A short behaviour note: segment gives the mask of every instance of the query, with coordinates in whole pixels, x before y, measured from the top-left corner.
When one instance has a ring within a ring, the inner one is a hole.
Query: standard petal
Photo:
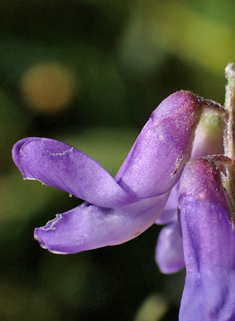
[[[213,160],[209,159],[195,159],[189,162],[184,171],[181,180],[179,197],[181,210],[180,219],[181,223],[186,271],[186,276],[179,317],[179,321],[196,321],[200,320],[215,321],[235,321],[235,240],[234,227],[231,221],[230,214],[224,193],[224,189],[221,182],[220,173]]]
[[[152,114],[149,120],[143,128],[125,161],[117,174],[115,178],[122,187],[130,193],[139,197],[151,197],[162,194],[171,189],[177,181],[181,174],[183,168],[191,153],[191,147],[195,130],[201,115],[202,106],[208,102],[190,92],[180,91],[171,95],[160,104]]]
[[[124,205],[137,200],[132,196],[128,195],[116,182],[107,171],[91,158],[85,154],[71,146],[55,140],[44,138],[26,138],[16,143],[13,148],[13,160],[25,179],[36,179],[47,185],[53,186],[72,194],[77,197],[94,204],[98,206],[111,207]]]
[[[155,259],[162,273],[168,274],[177,272],[185,266],[184,262],[183,247],[182,238],[180,234],[179,225],[177,220],[165,226],[161,231],[158,238],[155,255]]]
[[[114,245],[122,243],[134,238],[151,226],[160,214],[168,197],[168,193],[151,199],[143,200],[134,204],[117,208],[103,208],[84,203],[78,207],[62,214],[58,214],[54,220],[48,222],[45,227],[35,229],[34,237],[40,244],[44,248],[55,253],[74,253],[102,247],[109,245]]]

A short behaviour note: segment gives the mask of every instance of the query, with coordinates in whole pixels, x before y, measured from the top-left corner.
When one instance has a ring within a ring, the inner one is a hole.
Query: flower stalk
[[[229,63],[225,69],[225,75],[228,81],[226,88],[225,101],[224,107],[226,112],[224,140],[224,145],[225,155],[233,160],[235,157],[234,134],[234,102],[235,96],[234,98],[235,84],[235,72],[233,68],[233,64]]]
[[[229,63],[225,69],[225,75],[228,82],[226,88],[224,110],[225,108],[225,116],[224,121],[225,119],[224,134],[223,140],[224,146],[224,155],[228,157],[232,161],[227,161],[225,165],[226,177],[223,178],[223,184],[227,191],[229,196],[228,195],[230,207],[233,223],[235,219],[235,201],[234,197],[235,193],[234,183],[235,179],[234,165],[235,161],[235,154],[234,135],[235,131],[234,122],[234,117],[235,113],[234,109],[235,91],[235,71],[233,68],[233,64]]]

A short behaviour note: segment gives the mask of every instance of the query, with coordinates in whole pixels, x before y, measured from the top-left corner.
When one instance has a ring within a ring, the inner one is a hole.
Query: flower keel
[[[58,214],[56,218],[47,223],[46,227],[36,228],[34,234],[35,239],[38,240],[42,247],[54,253],[74,253],[106,246],[119,244],[134,238],[143,232],[155,222],[156,218],[160,215],[168,197],[169,193],[154,198],[143,200],[133,204],[116,208],[103,208],[85,203],[63,214]]]

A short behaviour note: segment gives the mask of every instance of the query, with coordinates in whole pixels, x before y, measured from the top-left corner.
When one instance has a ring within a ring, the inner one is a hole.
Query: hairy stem
[[[232,63],[228,64],[225,70],[225,75],[228,81],[226,88],[225,103],[224,107],[226,111],[225,129],[224,138],[224,143],[225,155],[230,158],[233,159],[235,158],[234,137],[234,105],[235,77],[235,70],[231,67],[234,67]]]

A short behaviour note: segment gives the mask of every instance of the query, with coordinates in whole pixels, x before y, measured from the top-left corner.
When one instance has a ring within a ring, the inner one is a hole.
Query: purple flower
[[[161,271],[162,272],[167,274],[177,272],[185,266],[183,250],[183,241],[180,232],[177,215],[179,187],[181,181],[181,177],[179,182],[174,186],[169,197],[163,212],[156,222],[156,224],[162,225],[167,224],[161,231],[158,239],[155,254],[155,259]],[[193,158],[216,154],[223,154],[224,151],[223,146],[223,120],[220,112],[208,108],[204,108],[200,121],[196,130],[191,156]]]
[[[221,178],[220,168],[226,160],[225,156],[212,157],[193,159],[187,164],[183,172],[180,182],[179,196],[180,218],[186,270],[186,276],[184,289],[180,307],[179,320],[186,321],[206,320],[215,321],[235,321],[235,240],[234,225],[227,193],[222,183]],[[231,159],[227,160],[231,165]]]
[[[156,250],[156,260],[163,273],[173,273],[186,266],[186,276],[179,317],[179,321],[231,321],[235,320],[235,241],[233,212],[235,207],[234,192],[235,173],[232,112],[228,113],[228,125],[223,133],[221,114],[209,109],[225,110],[217,104],[201,98],[187,91],[181,91],[167,97],[152,114],[140,133],[115,178],[111,177],[100,165],[84,153],[62,142],[45,138],[26,138],[16,143],[13,148],[13,159],[25,179],[36,179],[47,185],[57,187],[85,201],[83,204],[63,214],[57,214],[56,218],[43,227],[35,229],[34,236],[43,248],[55,253],[73,253],[125,242],[137,236],[154,223],[166,225],[160,233]]]
[[[42,247],[56,253],[73,253],[105,246],[122,243],[135,237],[144,231],[156,221],[162,212],[172,188],[177,182],[187,161],[190,157],[195,130],[200,118],[203,106],[214,106],[213,102],[207,101],[189,92],[181,91],[171,95],[163,101],[153,113],[142,130],[115,178],[111,177],[103,168],[87,155],[68,145],[51,139],[43,138],[26,138],[16,143],[13,149],[13,159],[25,179],[35,179],[40,181],[44,184],[59,188],[86,201],[83,204],[63,214],[58,214],[54,220],[48,222],[46,226],[35,229],[34,237],[40,242]]]

